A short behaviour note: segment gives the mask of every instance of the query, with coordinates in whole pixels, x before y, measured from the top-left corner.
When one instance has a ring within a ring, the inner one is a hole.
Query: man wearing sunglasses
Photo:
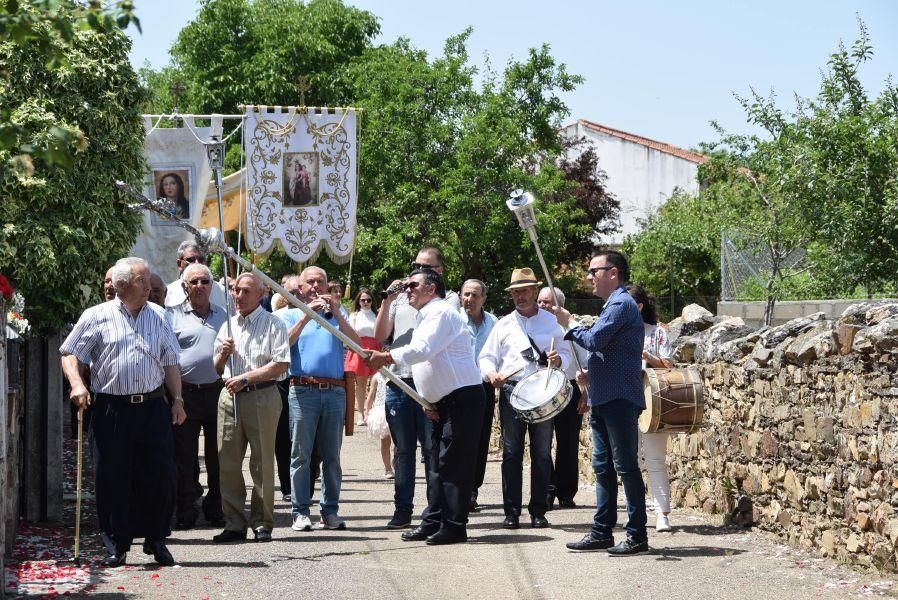
[[[421,410],[419,405],[393,383],[388,382],[386,388],[385,405],[387,421],[395,447],[394,460],[394,500],[395,508],[393,517],[387,524],[388,528],[400,529],[411,525],[415,484],[416,452],[417,444],[421,444],[426,480],[430,489],[431,474],[429,457],[432,426]],[[375,323],[375,337],[381,345],[388,343],[393,350],[398,350],[409,343],[417,325],[418,310],[411,305],[406,294],[398,291],[384,298]],[[412,270],[427,269],[443,275],[443,255],[436,247],[425,247],[419,251],[412,266]],[[389,368],[410,385],[414,386],[410,365],[394,364]],[[460,306],[458,294],[442,289],[448,306],[457,311]],[[436,525],[440,524],[440,515],[429,515],[426,507],[421,519]],[[391,286],[401,284],[401,280],[395,280]]]
[[[417,411],[433,421],[430,444],[427,506],[420,526],[401,535],[404,541],[425,541],[429,546],[465,542],[470,499],[475,477],[476,459],[485,399],[479,370],[474,359],[474,349],[470,334],[458,309],[444,300],[445,290],[442,277],[432,269],[414,269],[406,283],[408,304],[419,312],[419,322],[407,344],[386,352],[372,351],[368,359],[370,367],[377,369],[388,364],[401,364],[410,367],[416,388],[425,399],[435,405],[436,411]]]
[[[181,243],[178,249],[178,257],[176,262],[179,271],[182,275],[186,267],[192,264],[206,265],[206,255],[196,242],[188,240]],[[180,274],[178,278],[167,285],[167,293],[164,301],[166,307],[179,305],[186,300],[186,293],[183,288]],[[212,284],[210,299],[212,303],[222,307],[228,307],[225,295],[225,287],[217,281]]]
[[[593,434],[592,464],[596,475],[596,492],[597,508],[592,529],[581,540],[567,544],[568,549],[581,552],[606,549],[609,554],[618,556],[647,553],[645,489],[638,462],[638,418],[645,405],[642,383],[642,360],[644,325],[638,306],[624,288],[629,276],[628,262],[624,255],[614,250],[601,250],[594,255],[589,265],[586,278],[594,295],[606,301],[593,328],[573,327],[564,336],[590,352],[588,363],[590,422]],[[628,517],[626,526],[627,538],[615,546],[612,535],[617,519],[617,474],[621,479],[626,497]],[[555,314],[562,327],[567,327],[570,313],[559,308]]]
[[[184,302],[166,309],[166,318],[173,330],[180,346],[179,366],[182,380],[182,390],[187,418],[181,426],[174,427],[174,450],[177,473],[177,490],[175,506],[175,529],[191,529],[199,516],[195,501],[202,496],[202,487],[199,482],[198,446],[200,430],[204,433],[204,451],[208,491],[202,503],[202,508],[205,520],[216,527],[223,527],[225,523],[221,505],[217,440],[217,417],[219,396],[223,383],[214,367],[213,352],[217,333],[226,320],[225,308],[210,302],[213,279],[210,270],[200,262],[187,264],[181,275],[182,290],[187,295]]]

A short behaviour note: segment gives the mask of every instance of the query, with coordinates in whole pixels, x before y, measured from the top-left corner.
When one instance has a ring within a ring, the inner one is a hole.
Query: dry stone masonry
[[[728,520],[774,532],[795,546],[843,561],[893,572],[897,570],[898,513],[898,302],[884,301],[852,304],[835,320],[826,319],[823,312],[792,320],[776,328],[748,328],[739,317],[717,317],[698,306],[689,306],[669,326],[676,361],[696,364],[706,384],[705,423],[700,433],[672,436],[669,455],[672,495],[675,504],[723,516]]]

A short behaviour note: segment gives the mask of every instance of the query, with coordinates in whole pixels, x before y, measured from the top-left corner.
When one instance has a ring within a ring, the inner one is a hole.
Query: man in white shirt
[[[369,361],[371,367],[377,369],[387,364],[410,365],[416,389],[426,400],[435,405],[437,411],[424,411],[433,423],[430,458],[431,481],[428,486],[428,506],[424,514],[438,516],[439,522],[423,518],[421,525],[402,535],[404,541],[426,540],[427,545],[441,545],[467,541],[466,525],[475,472],[476,452],[481,429],[484,398],[481,375],[475,361],[471,336],[460,313],[444,299],[445,289],[442,277],[432,269],[415,269],[406,282],[408,304],[418,311],[418,322],[410,341],[405,345],[387,352],[372,352]]]
[[[179,244],[177,263],[179,271],[179,277],[167,285],[167,291],[164,297],[164,306],[168,307],[182,304],[187,298],[187,293],[181,279],[184,269],[191,264],[197,263],[206,265],[206,255],[195,241],[188,240]],[[210,301],[226,309],[230,306],[232,314],[234,310],[233,303],[228,304],[224,286],[216,280],[213,284]]]
[[[521,511],[523,459],[525,434],[529,431],[531,460],[531,497],[528,506],[532,528],[546,528],[549,524],[545,516],[552,469],[551,452],[552,422],[528,423],[522,420],[510,404],[510,397],[516,384],[525,377],[549,365],[565,369],[571,360],[569,346],[563,340],[564,333],[554,315],[538,307],[536,301],[540,283],[530,268],[514,269],[510,285],[506,288],[515,304],[515,311],[497,321],[479,356],[479,366],[484,378],[500,391],[499,407],[503,446],[502,481],[505,518],[503,527],[517,530]]]

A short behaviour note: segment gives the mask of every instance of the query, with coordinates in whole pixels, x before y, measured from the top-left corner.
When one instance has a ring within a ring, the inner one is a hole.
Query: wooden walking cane
[[[79,554],[80,544],[80,530],[81,510],[82,488],[82,458],[83,436],[83,415],[84,409],[83,406],[78,408],[77,419],[77,464],[76,487],[76,503],[75,526],[74,557],[73,561],[76,565],[80,565],[80,558]]]

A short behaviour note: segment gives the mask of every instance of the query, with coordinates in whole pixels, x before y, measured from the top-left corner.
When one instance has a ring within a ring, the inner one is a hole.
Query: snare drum
[[[693,367],[678,369],[643,369],[643,385],[646,408],[639,417],[638,426],[642,433],[691,433],[700,429],[703,420],[704,388],[698,371]]]
[[[522,420],[528,423],[538,423],[551,419],[562,411],[570,400],[572,393],[572,387],[565,374],[562,370],[555,368],[547,368],[539,370],[524,377],[516,384],[509,398],[510,405],[518,414]]]

